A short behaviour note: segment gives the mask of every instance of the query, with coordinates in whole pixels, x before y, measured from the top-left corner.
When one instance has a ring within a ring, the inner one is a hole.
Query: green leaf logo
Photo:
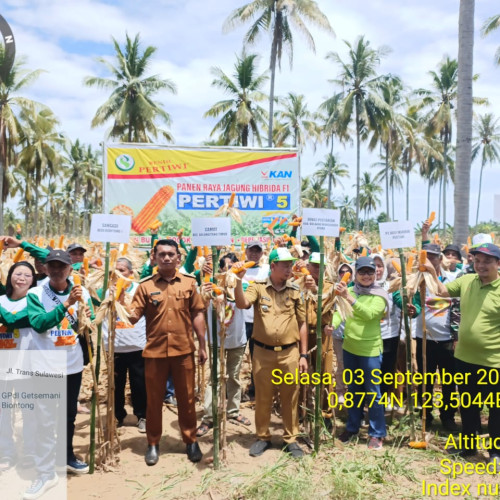
[[[116,167],[120,170],[125,172],[133,169],[135,165],[135,161],[133,157],[127,154],[123,154],[119,156],[118,156],[115,161]]]

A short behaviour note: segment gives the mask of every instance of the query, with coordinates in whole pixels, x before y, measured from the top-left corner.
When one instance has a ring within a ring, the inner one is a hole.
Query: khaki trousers
[[[241,396],[241,385],[239,377],[243,358],[246,349],[246,345],[231,349],[225,349],[226,361],[226,369],[227,381],[226,385],[227,401],[226,412],[228,418],[234,418],[239,415]],[[212,385],[210,382],[205,389],[204,408],[204,414],[202,418],[202,422],[209,423],[213,422],[212,407]],[[220,371],[220,363],[217,363],[218,372],[217,377],[219,381]]]
[[[159,444],[162,433],[162,412],[168,376],[172,375],[178,407],[178,420],[183,440],[187,445],[196,441],[196,417],[194,387],[195,383],[195,373],[194,352],[185,355],[163,358],[145,358],[145,377],[147,397],[146,422],[146,432],[149,446]]]
[[[299,386],[295,384],[287,384],[283,383],[279,385],[273,384],[273,369],[281,369],[281,377],[288,373],[294,373],[299,365],[299,350],[297,345],[281,351],[271,351],[255,345],[253,357],[253,373],[255,384],[255,417],[256,431],[258,439],[268,441],[272,438],[269,429],[274,391],[278,390],[280,394],[281,412],[284,430],[283,438],[286,443],[294,442],[299,432],[298,407]]]

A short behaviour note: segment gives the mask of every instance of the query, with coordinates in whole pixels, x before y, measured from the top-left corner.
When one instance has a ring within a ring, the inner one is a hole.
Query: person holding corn
[[[237,308],[246,309],[254,308],[254,323],[252,336],[255,344],[252,362],[252,366],[255,385],[255,418],[257,438],[249,450],[250,456],[259,456],[272,446],[269,427],[274,390],[279,389],[281,400],[281,412],[284,427],[283,450],[295,458],[301,458],[304,452],[296,442],[299,431],[298,407],[299,385],[295,383],[273,383],[273,370],[278,369],[284,374],[307,371],[307,326],[305,322],[305,312],[298,286],[291,282],[294,258],[286,248],[276,248],[270,254],[269,259],[271,271],[266,283],[252,283],[243,291],[242,280],[238,280],[235,290],[235,300]],[[240,262],[233,265],[239,277],[244,277],[246,270],[244,263]]]

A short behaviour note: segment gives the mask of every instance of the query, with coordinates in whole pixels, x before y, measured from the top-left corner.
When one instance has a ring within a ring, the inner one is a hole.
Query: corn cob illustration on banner
[[[132,221],[132,230],[139,234],[143,233],[151,224],[155,220],[174,194],[174,189],[170,186],[162,186],[146,204]]]

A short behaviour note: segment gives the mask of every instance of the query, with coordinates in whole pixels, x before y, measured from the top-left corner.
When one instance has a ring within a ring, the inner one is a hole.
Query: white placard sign
[[[131,226],[131,217],[127,215],[101,214],[93,214],[92,217],[90,232],[90,240],[97,242],[129,243]]]
[[[330,209],[304,208],[302,211],[302,234],[306,236],[324,236],[337,237],[340,233],[340,210]]]
[[[231,224],[229,218],[216,218],[196,218],[192,219],[192,244],[195,246],[208,246],[231,245]]]
[[[415,233],[413,223],[409,221],[399,221],[397,222],[388,222],[379,224],[379,228],[382,248],[385,249],[415,247]]]
[[[500,222],[500,195],[494,195],[494,221],[496,222]]]

